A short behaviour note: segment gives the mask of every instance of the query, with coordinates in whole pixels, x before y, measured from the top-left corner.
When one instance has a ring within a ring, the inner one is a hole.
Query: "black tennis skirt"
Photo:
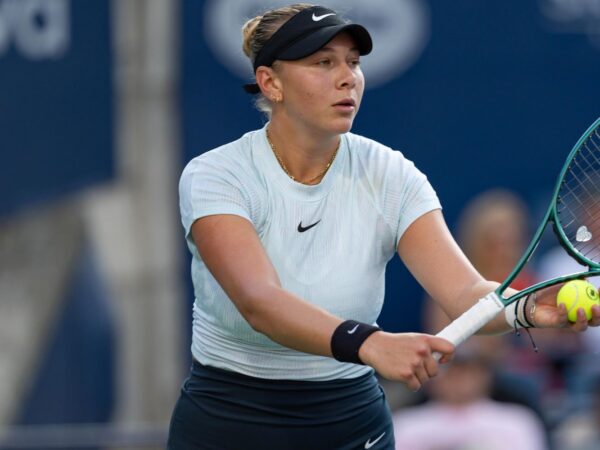
[[[274,380],[260,379],[204,365],[194,361],[189,378],[185,381],[171,419],[168,443],[168,450],[321,450],[394,450],[394,440],[391,413],[382,390],[372,372],[357,378],[318,382],[312,381]]]

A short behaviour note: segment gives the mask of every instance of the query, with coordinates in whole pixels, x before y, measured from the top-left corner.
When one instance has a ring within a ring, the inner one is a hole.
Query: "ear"
[[[281,80],[275,70],[271,67],[263,66],[258,66],[255,76],[257,83],[265,97],[274,103],[280,102],[283,98],[283,93]]]

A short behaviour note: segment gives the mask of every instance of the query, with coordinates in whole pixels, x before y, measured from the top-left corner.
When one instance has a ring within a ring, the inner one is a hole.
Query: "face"
[[[350,34],[341,33],[315,53],[298,61],[279,61],[275,69],[278,85],[281,92],[283,101],[279,103],[273,112],[273,119],[276,120],[276,115],[281,114],[291,121],[315,132],[338,134],[350,131],[355,116],[358,111],[364,90],[364,77],[360,67],[360,54]]]
[[[481,225],[478,246],[479,259],[485,258],[496,261],[496,265],[500,267],[499,262],[503,262],[502,267],[510,266],[511,267],[516,263],[524,248],[525,233],[526,225],[519,211],[514,209],[511,205],[499,205],[493,210],[488,211],[485,216],[481,216]]]

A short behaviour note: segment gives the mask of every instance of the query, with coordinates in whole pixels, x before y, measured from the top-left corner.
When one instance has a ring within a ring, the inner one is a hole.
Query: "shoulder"
[[[358,135],[347,132],[346,136],[351,163],[355,166],[355,169],[359,175],[364,175],[370,182],[373,186],[389,187],[393,189],[402,189],[408,185],[425,178],[423,174],[417,169],[412,161],[406,158],[402,152],[374,140]]]
[[[193,183],[211,181],[221,184],[236,186],[240,188],[254,186],[257,176],[253,159],[253,154],[258,131],[252,131],[245,134],[238,139],[200,154],[188,162],[182,172],[180,180],[180,189]]]
[[[195,172],[204,168],[222,168],[228,170],[234,170],[239,167],[243,167],[251,155],[253,142],[256,132],[256,130],[245,134],[238,139],[207,151],[195,157],[188,162],[183,171],[184,175]]]
[[[403,159],[404,157],[400,151],[391,148],[375,140],[359,135],[352,133],[346,133],[345,136],[347,140],[349,150],[354,155],[362,159],[372,160],[373,159]]]
[[[366,172],[378,177],[393,175],[398,175],[415,165],[404,156],[402,152],[394,149],[375,140],[351,133],[347,133],[346,136],[350,159],[365,170]]]
[[[260,180],[260,175],[253,161],[253,152],[256,147],[255,142],[258,131],[253,131],[245,134],[236,140],[205,152],[189,161],[183,170],[179,182],[179,187],[180,204],[184,206],[199,202],[205,203],[211,199],[220,202],[233,199],[253,210],[253,206],[262,198]]]
[[[252,162],[255,132],[249,132],[237,140],[210,150],[192,159],[184,168],[179,183],[179,201],[182,218],[184,225],[188,231],[194,220],[205,215],[216,214],[235,214],[247,218],[255,223],[259,223],[262,209],[262,197],[257,173]]]

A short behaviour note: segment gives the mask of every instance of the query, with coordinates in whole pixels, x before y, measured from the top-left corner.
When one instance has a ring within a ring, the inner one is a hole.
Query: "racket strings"
[[[565,222],[564,225],[566,227],[574,223],[576,219],[582,215],[586,215],[591,222],[597,222],[600,218],[600,202],[591,195],[588,198],[589,200],[586,205],[582,202],[580,196],[573,192],[569,192],[561,198],[563,201],[559,204],[557,204],[557,209],[561,212],[566,209],[572,211],[572,220],[569,222]],[[573,201],[580,204],[580,208],[575,208],[571,206],[564,206],[570,202],[568,201]]]
[[[585,184],[579,181],[573,181],[565,180],[563,187],[565,192],[560,196],[560,202],[557,206],[561,211],[566,210],[571,212],[572,220],[574,220],[582,215],[587,215],[589,219],[594,220],[600,215],[600,202],[598,196],[598,187],[586,172],[585,176],[589,179]],[[566,225],[571,222],[565,222]]]
[[[597,175],[597,171],[600,166],[600,149],[599,145],[592,141],[586,141],[582,148],[587,151],[580,151],[573,160],[569,168],[568,176],[563,180],[563,185],[569,193],[577,194],[579,198],[579,193],[576,188],[584,189],[589,197],[594,197],[598,190],[597,185],[597,179],[592,178],[590,172]],[[590,148],[588,144],[593,144],[595,148]],[[580,181],[582,176],[585,180],[584,182]],[[597,139],[600,141],[600,137]]]
[[[597,174],[596,170],[600,167],[600,137],[598,137],[599,144],[592,139],[585,141],[580,151],[572,161],[568,173],[572,174],[571,178],[566,177],[563,183],[569,190],[574,190],[578,187],[582,187],[592,197],[597,189],[593,191],[589,190],[588,185],[594,186],[598,180],[593,178],[592,175]],[[583,184],[578,177],[583,177],[585,181]],[[589,173],[592,168],[592,174]],[[589,147],[593,144],[593,148]]]
[[[558,194],[556,209],[559,224],[572,246],[584,257],[596,263],[600,262],[600,129],[596,127],[581,144],[578,150],[574,155],[564,175]]]

